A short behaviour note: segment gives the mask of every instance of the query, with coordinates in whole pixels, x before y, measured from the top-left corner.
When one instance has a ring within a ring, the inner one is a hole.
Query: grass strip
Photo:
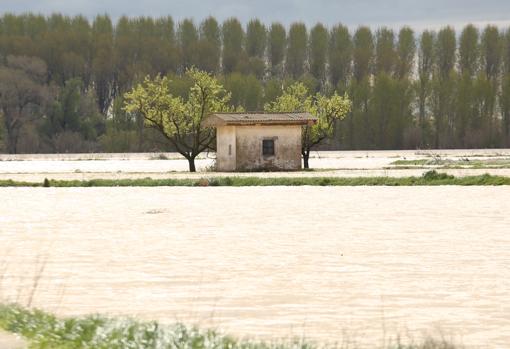
[[[142,322],[132,319],[114,319],[96,315],[77,318],[59,318],[51,314],[38,310],[31,310],[15,305],[6,305],[0,304],[0,329],[21,335],[29,341],[31,349],[165,349],[339,349],[338,345],[318,345],[301,339],[266,342],[250,340],[238,340],[232,337],[224,335],[212,330],[202,330],[196,327],[187,327],[181,324],[165,325],[154,322]],[[427,337],[418,344],[402,344],[398,338],[393,344],[379,345],[374,345],[374,348],[395,349],[454,349],[459,348],[444,338],[438,339]],[[344,349],[355,348],[355,345],[347,347],[342,345]]]
[[[275,177],[271,178],[265,177],[216,177],[192,179],[153,179],[149,178],[133,179],[103,179],[81,180],[50,180],[46,179],[42,182],[19,182],[11,180],[0,180],[0,187],[146,187],[169,186],[202,187],[209,186],[230,186],[234,187],[253,186],[428,186],[447,185],[470,186],[491,186],[510,185],[510,177],[496,176],[486,174],[475,176],[456,177],[443,173],[439,173],[434,170],[427,172],[419,177],[300,177]]]

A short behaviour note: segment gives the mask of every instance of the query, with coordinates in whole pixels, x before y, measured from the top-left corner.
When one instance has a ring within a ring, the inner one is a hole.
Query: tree
[[[367,27],[359,27],[356,32],[353,39],[353,60],[354,78],[359,81],[366,77],[370,74],[371,65],[373,60],[373,55],[374,45],[373,36],[370,29]]]
[[[262,85],[258,79],[253,75],[246,76],[236,72],[225,77],[224,88],[231,94],[231,104],[235,107],[244,109],[248,111],[259,111],[262,103],[263,91]]]
[[[223,24],[222,30],[223,42],[223,73],[226,74],[233,72],[237,68],[243,54],[243,44],[245,35],[241,25],[239,21],[235,18],[231,18],[226,20]]]
[[[500,71],[502,56],[502,44],[500,34],[498,28],[494,26],[489,25],[483,30],[481,41],[481,52],[482,70],[484,71],[487,82],[487,88],[485,91],[485,97],[483,102],[486,108],[486,114],[484,115],[487,120],[488,134],[488,146],[495,147],[497,142],[496,137],[496,99],[498,88],[498,79],[500,75]]]
[[[435,43],[437,56],[435,62],[435,72],[434,76],[432,101],[434,114],[435,136],[434,146],[437,148],[442,147],[452,147],[454,138],[455,112],[456,107],[455,103],[457,74],[455,70],[456,58],[456,40],[455,31],[450,27],[445,27],[439,31]]]
[[[83,147],[88,147],[83,143],[87,142],[90,151],[94,150],[92,145],[97,139],[99,133],[102,133],[104,124],[94,99],[90,94],[83,92],[83,84],[79,78],[68,80],[64,87],[59,91],[57,96],[48,109],[42,125],[43,132],[53,151],[59,153],[83,151]],[[63,140],[71,140],[71,142],[63,142]]]
[[[371,128],[374,129],[375,138],[373,141],[376,149],[387,149],[393,146],[392,142],[397,140],[401,135],[395,130],[395,126],[398,112],[397,91],[397,82],[387,73],[383,71],[376,76],[369,105],[369,111]]]
[[[400,30],[398,38],[397,49],[397,60],[396,75],[398,79],[409,79],[412,74],[415,61],[416,47],[415,39],[413,30],[409,27],[405,27]]]
[[[508,72],[504,77],[502,83],[502,87],[500,97],[500,104],[502,113],[503,123],[503,128],[502,130],[503,134],[504,146],[510,146],[510,75]]]
[[[272,23],[269,33],[269,42],[268,46],[269,54],[268,52],[270,66],[271,68],[272,74],[277,76],[282,74],[283,68],[283,64],[285,56],[286,38],[286,32],[284,27],[279,23]]]
[[[479,53],[480,55],[479,45],[478,41],[479,37],[478,29],[469,23],[463,30],[460,37],[459,48],[459,66],[460,74],[467,77],[472,78],[477,74],[479,66]]]
[[[436,44],[437,60],[436,62],[437,66],[437,70],[440,79],[444,79],[448,78],[450,74],[453,70],[455,66],[456,60],[456,38],[454,29],[448,26],[440,30],[437,36]]]
[[[395,41],[394,34],[393,30],[383,27],[377,31],[376,36],[376,44],[375,67],[375,74],[384,73],[392,75],[396,67],[396,62]]]
[[[351,102],[346,95],[342,97],[335,92],[330,98],[318,93],[314,96],[310,95],[304,84],[300,83],[294,83],[286,89],[283,94],[274,101],[265,105],[266,112],[308,112],[315,116],[318,120],[316,124],[312,125],[303,126],[302,135],[302,154],[305,168],[309,168],[309,156],[312,148],[318,145],[333,134],[334,125],[335,121],[343,119],[350,110],[351,106]]]
[[[262,79],[265,73],[266,68],[265,57],[267,41],[267,34],[265,26],[256,18],[248,23],[246,35],[246,47],[247,60],[245,60],[245,67],[240,67],[239,71],[241,71],[247,75],[254,75],[260,79]]]
[[[504,146],[510,146],[510,29],[507,29],[503,39],[503,62],[501,90],[499,98],[499,102],[501,110],[503,120],[503,134]]]
[[[198,63],[198,32],[196,27],[194,23],[191,19],[185,19],[179,24],[178,31],[178,41],[180,50],[181,62],[180,66],[182,71],[197,65]]]
[[[434,61],[435,57],[434,52],[434,34],[429,31],[424,31],[421,36],[420,39],[418,55],[418,80],[416,83],[418,103],[418,119],[420,131],[420,145],[423,146],[427,144],[426,139],[426,132],[428,128],[428,118],[427,107],[429,104],[429,100],[431,92],[431,83],[434,65]]]
[[[9,153],[16,154],[20,133],[23,127],[36,119],[42,114],[41,110],[48,98],[48,91],[44,83],[47,73],[45,63],[37,58],[7,56],[7,66],[0,67],[0,110],[3,116],[4,126],[7,138],[7,149]]]
[[[131,91],[125,94],[125,108],[128,112],[141,114],[145,120],[146,125],[155,129],[161,133],[178,152],[188,160],[190,172],[196,172],[195,159],[198,154],[211,147],[215,137],[214,131],[210,128],[205,128],[203,122],[210,113],[230,111],[233,109],[228,105],[231,95],[208,73],[192,68],[184,73],[193,83],[187,99],[176,97],[170,93],[171,81],[166,77],[157,76],[154,80],[147,76],[143,83],[139,84]]]
[[[220,66],[221,44],[221,32],[217,21],[213,17],[209,17],[201,23],[200,30],[200,39],[198,45],[198,68],[211,73],[218,73]]]
[[[288,40],[286,66],[286,71],[288,75],[292,78],[296,79],[300,77],[304,73],[305,65],[307,57],[307,32],[306,27],[304,23],[293,23],[290,28],[289,33]]]
[[[330,34],[328,57],[331,81],[334,87],[338,87],[341,92],[346,91],[351,72],[352,52],[352,43],[348,28],[343,25],[338,25],[333,27]]]
[[[256,57],[260,59],[264,59],[267,40],[266,35],[266,29],[264,25],[258,19],[250,20],[247,26],[246,41],[246,51],[249,57]]]
[[[326,78],[326,62],[328,43],[328,32],[326,28],[320,23],[319,23],[313,27],[310,33],[310,50],[310,72],[312,75],[314,77],[322,83],[324,83]]]
[[[97,16],[94,21],[92,29],[93,37],[93,46],[92,69],[93,82],[95,89],[99,108],[101,112],[105,117],[114,97],[115,86],[114,85],[114,67],[112,58],[113,56],[113,29],[111,21],[108,16]]]
[[[462,32],[459,41],[459,59],[458,63],[459,69],[459,79],[457,83],[457,94],[456,101],[457,103],[455,129],[455,135],[457,146],[472,146],[475,140],[480,138],[475,136],[476,131],[472,128],[476,125],[478,118],[476,104],[475,86],[474,81],[477,77],[480,65],[479,60],[480,54],[478,29],[472,25],[467,25]]]

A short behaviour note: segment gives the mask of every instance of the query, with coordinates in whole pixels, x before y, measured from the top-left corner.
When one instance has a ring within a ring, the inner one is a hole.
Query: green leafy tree
[[[418,102],[418,124],[420,131],[420,146],[424,146],[428,144],[428,138],[430,119],[429,101],[432,89],[432,77],[435,57],[434,50],[435,46],[434,41],[434,33],[429,31],[424,31],[420,37],[418,53],[418,78],[416,85]]]
[[[286,33],[285,29],[283,25],[279,23],[273,23],[270,28],[269,32],[268,45],[268,50],[269,62],[271,70],[273,76],[281,76],[283,71],[283,65],[285,56],[286,46]]]
[[[262,104],[263,94],[263,88],[261,82],[253,75],[246,76],[236,72],[225,77],[224,88],[230,93],[231,97],[230,101],[233,106],[239,109],[240,108],[250,111],[259,111]]]
[[[352,70],[351,68],[352,56],[352,40],[348,28],[343,25],[338,25],[333,27],[330,34],[328,55],[331,83],[342,92],[346,91]]]
[[[456,145],[462,147],[468,146],[473,146],[472,139],[480,137],[475,135],[476,131],[474,128],[478,121],[478,115],[476,106],[475,85],[474,83],[479,71],[480,65],[479,56],[480,58],[479,35],[478,29],[472,25],[467,25],[463,30],[460,36],[459,43],[459,59],[458,63],[459,69],[459,77],[457,89],[457,104],[455,128],[455,135]]]
[[[42,60],[35,58],[8,56],[6,66],[0,66],[0,111],[3,117],[4,127],[6,133],[7,149],[9,153],[16,154],[18,150],[18,146],[21,130],[26,126],[38,119],[43,113],[43,109],[49,98],[48,88],[44,83],[47,75],[46,66]]]
[[[221,31],[218,23],[215,18],[209,17],[202,22],[200,28],[200,37],[198,45],[198,68],[211,73],[218,73],[220,66],[221,44]]]
[[[248,57],[247,62],[247,66],[244,72],[248,76],[253,74],[260,79],[264,77],[266,66],[265,58],[267,41],[267,32],[265,26],[257,18],[249,22],[247,26],[246,39],[246,53]],[[241,68],[240,71],[244,71]]]
[[[374,53],[374,41],[373,36],[371,30],[367,27],[359,27],[355,33],[353,39],[353,68],[354,78],[359,81],[368,76],[371,72],[371,66],[373,61]]]
[[[249,57],[256,57],[260,59],[264,59],[265,55],[266,46],[267,40],[267,34],[265,26],[258,19],[250,20],[247,26],[246,39],[246,51]]]
[[[346,95],[342,97],[335,92],[330,98],[318,93],[313,97],[303,83],[295,83],[286,88],[283,94],[274,101],[265,105],[266,112],[308,112],[315,116],[318,120],[316,124],[312,125],[303,126],[302,135],[302,154],[305,168],[309,168],[309,157],[311,150],[332,135],[335,121],[343,119],[350,110],[351,106],[351,102]]]
[[[395,39],[393,30],[383,27],[376,32],[376,38],[375,61],[375,74],[384,73],[391,75],[395,72],[397,58],[395,50]]]
[[[463,30],[460,37],[459,42],[459,66],[460,74],[467,77],[472,78],[477,74],[479,67],[479,57],[480,53],[479,44],[479,35],[478,30],[474,25],[468,24]]]
[[[68,80],[65,86],[60,90],[48,109],[41,127],[46,139],[53,151],[58,153],[75,152],[83,151],[85,149],[91,151],[95,150],[94,145],[99,134],[103,132],[104,124],[104,120],[99,112],[98,108],[93,96],[83,90],[83,84],[79,78]]]
[[[326,28],[321,24],[319,23],[313,27],[310,33],[310,72],[312,76],[322,83],[324,83],[326,78],[326,63],[328,43],[328,32]]]
[[[230,73],[236,70],[244,54],[243,45],[245,38],[245,34],[239,21],[235,18],[230,18],[225,21],[222,28],[223,44],[223,73],[226,74]]]
[[[397,60],[396,75],[398,79],[407,79],[411,78],[415,61],[416,49],[416,44],[413,30],[408,27],[404,27],[399,31],[397,47],[396,49],[397,53]]]
[[[293,23],[289,30],[287,51],[286,66],[286,71],[289,77],[296,79],[300,77],[304,74],[305,69],[305,65],[307,58],[307,31],[306,27],[304,23]]]
[[[179,25],[177,34],[180,52],[181,61],[180,66],[181,70],[184,71],[187,69],[198,65],[198,31],[194,23],[191,19],[184,19]]]
[[[445,79],[449,78],[450,74],[454,69],[456,61],[456,37],[455,32],[453,28],[448,26],[440,30],[437,36],[436,45],[436,51],[437,55],[436,59],[437,71],[439,79]]]
[[[161,133],[177,151],[189,161],[189,168],[191,172],[196,172],[195,161],[196,156],[213,145],[215,137],[213,129],[205,127],[203,123],[205,119],[210,113],[230,111],[233,109],[229,106],[230,96],[214,77],[205,72],[192,68],[186,71],[186,75],[193,83],[187,99],[172,95],[170,91],[171,81],[166,77],[157,76],[154,80],[148,77],[131,91],[125,94],[125,108],[127,112],[141,114],[147,126],[155,129]]]
[[[94,21],[92,29],[93,44],[92,69],[92,77],[97,97],[98,105],[101,113],[106,116],[108,110],[111,105],[114,95],[115,88],[114,83],[114,77],[115,69],[112,58],[113,56],[113,27],[109,16],[97,16]]]
[[[510,146],[510,75],[508,72],[503,78],[501,90],[500,95],[500,104],[502,115],[502,129],[504,145],[506,147]]]
[[[453,147],[455,138],[454,131],[456,106],[455,101],[457,82],[457,73],[454,69],[457,61],[456,50],[456,38],[455,31],[450,27],[445,27],[439,31],[435,43],[435,51],[437,54],[435,62],[435,69],[431,103],[434,117],[434,145],[436,148],[443,147]]]
[[[502,78],[501,89],[499,99],[499,104],[501,109],[502,117],[502,129],[504,145],[506,147],[510,146],[510,29],[507,30],[502,41],[503,67],[502,68]]]
[[[502,40],[498,28],[489,24],[483,31],[481,39],[481,54],[482,68],[488,81],[488,85],[484,91],[485,96],[484,103],[487,109],[485,116],[487,120],[487,130],[488,146],[493,147],[499,143],[497,139],[497,126],[498,118],[496,114],[496,99],[498,88],[498,79],[500,76],[500,72],[502,57]]]

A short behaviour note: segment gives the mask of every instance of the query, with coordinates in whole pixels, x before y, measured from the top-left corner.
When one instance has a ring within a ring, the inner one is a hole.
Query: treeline
[[[13,152],[64,152],[169,150],[159,135],[143,128],[142,118],[123,112],[123,95],[147,75],[169,75],[173,81],[173,94],[185,95],[191,83],[182,76],[186,69],[193,66],[216,75],[232,96],[232,103],[247,110],[258,110],[281,94],[284,87],[295,81],[302,81],[312,93],[319,92],[329,95],[335,91],[348,94],[354,105],[350,114],[336,125],[334,137],[329,142],[329,148],[354,149],[378,149],[476,147],[510,147],[510,33],[489,25],[481,30],[469,24],[458,34],[451,27],[418,33],[406,26],[397,31],[385,27],[374,31],[367,27],[360,27],[353,31],[342,25],[328,28],[319,23],[309,29],[302,23],[293,23],[287,28],[277,22],[267,26],[255,18],[244,26],[235,17],[220,23],[212,16],[198,23],[188,19],[175,23],[172,18],[122,17],[114,24],[108,16],[97,16],[92,22],[82,16],[68,17],[57,14],[50,16],[4,14],[0,19],[0,103],[3,151]]]

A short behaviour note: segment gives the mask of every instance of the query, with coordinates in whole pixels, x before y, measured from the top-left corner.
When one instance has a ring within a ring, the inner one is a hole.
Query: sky
[[[510,0],[356,0],[352,1],[342,0],[135,0],[0,0],[0,13],[15,13],[32,12],[46,14],[58,12],[70,15],[81,14],[91,18],[98,14],[109,14],[114,20],[123,15],[134,16],[163,16],[170,15],[177,21],[187,18],[192,18],[197,22],[211,15],[221,21],[230,17],[236,17],[244,23],[255,17],[268,24],[274,21],[279,21],[286,25],[299,20],[310,26],[318,22],[331,26],[340,22],[352,28],[362,25],[367,25],[374,28],[382,26],[397,28],[407,24],[416,30],[435,29],[448,25],[460,28],[469,22],[482,27],[489,23],[503,27],[510,27]]]

